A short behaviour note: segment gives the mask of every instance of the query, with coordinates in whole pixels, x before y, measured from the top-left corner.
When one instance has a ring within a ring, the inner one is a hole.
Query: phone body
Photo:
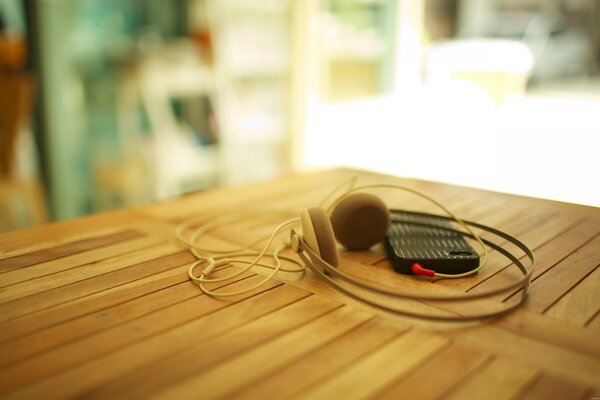
[[[391,223],[384,240],[385,246],[393,266],[397,272],[405,274],[414,274],[411,269],[411,265],[416,262],[425,268],[434,270],[438,273],[451,274],[458,274],[470,271],[478,267],[480,262],[478,253],[473,249],[461,234],[440,228],[452,228],[450,221],[437,217],[399,210],[391,210]]]

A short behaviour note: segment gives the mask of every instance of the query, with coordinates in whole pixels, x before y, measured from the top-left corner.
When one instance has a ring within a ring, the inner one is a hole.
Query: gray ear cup
[[[354,193],[344,198],[334,209],[331,216],[331,222],[336,239],[345,247],[349,250],[366,250],[383,239],[390,225],[390,213],[385,204],[379,197],[366,193]]]
[[[309,247],[325,261],[333,266],[338,267],[338,259],[335,238],[329,218],[325,209],[318,207],[314,207],[302,211],[301,215],[302,229],[304,240]]]

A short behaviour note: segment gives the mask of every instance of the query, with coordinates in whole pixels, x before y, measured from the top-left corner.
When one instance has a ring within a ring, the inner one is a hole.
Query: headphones
[[[460,219],[440,203],[421,192],[404,186],[387,184],[356,186],[354,177],[350,182],[336,188],[316,206],[301,210],[300,217],[288,220],[276,227],[271,234],[235,249],[221,250],[203,248],[196,243],[202,235],[225,224],[263,215],[273,215],[274,211],[241,210],[227,214],[219,214],[207,217],[210,222],[204,223],[186,238],[184,232],[197,225],[200,219],[189,220],[179,225],[176,230],[177,237],[186,244],[198,260],[190,266],[188,274],[191,280],[197,283],[203,292],[214,297],[234,296],[252,291],[269,281],[280,271],[303,273],[307,267],[316,275],[337,290],[358,301],[391,313],[413,317],[444,321],[470,321],[497,317],[511,312],[526,301],[535,259],[532,251],[518,239],[497,229],[474,222]],[[376,188],[392,188],[410,192],[428,200],[444,211],[446,216],[417,212],[401,211],[410,215],[436,218],[455,222],[464,229],[412,222],[416,225],[440,229],[474,239],[481,245],[483,253],[480,265],[471,271],[458,274],[434,274],[433,278],[460,278],[477,273],[487,263],[488,246],[499,252],[519,269],[521,276],[508,284],[479,293],[461,293],[454,295],[440,295],[418,294],[373,284],[353,277],[340,269],[337,248],[337,242],[350,251],[365,251],[383,239],[390,225],[391,213],[401,210],[389,210],[381,198],[363,190]],[[517,302],[497,308],[467,313],[453,309],[451,315],[416,311],[390,305],[389,299],[419,301],[433,306],[452,303],[481,301],[503,293],[518,293],[522,293]],[[209,289],[205,284],[224,282],[230,282],[256,265],[273,270],[263,280],[252,286],[235,292],[227,292]],[[530,267],[526,268],[521,259],[524,255],[515,255],[489,239],[481,238],[472,228],[487,232],[516,246],[529,259]],[[289,228],[289,240],[272,252],[268,251],[276,236]],[[211,277],[216,272],[230,267],[236,263],[247,264],[244,268],[223,277]],[[251,249],[264,240],[268,240],[260,252]],[[347,187],[329,206],[325,205],[332,196]],[[296,267],[283,267],[281,260],[291,261]],[[297,258],[280,254],[288,248]],[[194,272],[200,265],[205,267],[199,275]],[[275,263],[264,263],[263,258],[271,258]],[[296,230],[297,225],[301,225],[301,231]]]

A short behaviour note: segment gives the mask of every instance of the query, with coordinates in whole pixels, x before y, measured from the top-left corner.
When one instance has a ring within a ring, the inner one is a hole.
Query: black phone
[[[414,263],[418,263],[423,267],[439,273],[450,274],[458,274],[470,271],[479,266],[479,255],[459,233],[443,229],[452,227],[451,222],[443,218],[398,210],[391,210],[391,224],[385,236],[385,246],[394,268],[397,272],[405,274],[414,274],[411,267]]]

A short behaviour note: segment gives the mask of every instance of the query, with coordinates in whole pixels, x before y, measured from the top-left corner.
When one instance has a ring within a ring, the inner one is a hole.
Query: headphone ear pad
[[[366,250],[383,239],[390,225],[391,220],[390,213],[385,204],[379,197],[368,193],[355,193],[347,196],[339,202],[332,212],[331,217],[331,222],[337,241],[347,249],[353,251],[359,251]]]
[[[325,209],[318,207],[312,207],[302,211],[301,216],[302,229],[304,240],[309,247],[322,259],[331,265],[335,267],[339,265],[335,238],[330,220]]]

